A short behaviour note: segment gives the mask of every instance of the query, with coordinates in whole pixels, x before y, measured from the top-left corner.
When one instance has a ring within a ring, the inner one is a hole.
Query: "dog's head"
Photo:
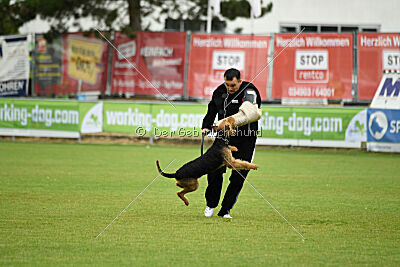
[[[231,117],[228,117],[221,121],[222,122],[218,124],[220,125],[213,126],[213,129],[218,132],[219,131],[223,131],[223,133],[227,136],[231,136],[235,135],[236,131],[234,129],[234,124],[235,120]]]

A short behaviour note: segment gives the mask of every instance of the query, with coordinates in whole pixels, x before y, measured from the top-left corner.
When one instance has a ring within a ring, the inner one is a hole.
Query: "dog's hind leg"
[[[194,180],[190,183],[186,184],[180,184],[179,186],[183,188],[183,190],[179,192],[177,192],[178,197],[182,199],[182,200],[187,206],[189,205],[189,201],[188,200],[185,196],[185,194],[192,192],[198,189],[199,185],[198,180],[196,179],[192,179]]]
[[[189,205],[189,201],[188,200],[184,195],[189,192],[187,191],[185,189],[179,192],[177,192],[178,197],[181,199],[182,199],[182,200],[185,204],[187,206]]]

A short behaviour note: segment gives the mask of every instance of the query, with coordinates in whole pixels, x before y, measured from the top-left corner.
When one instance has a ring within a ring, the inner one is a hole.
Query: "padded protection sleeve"
[[[241,126],[250,123],[254,122],[260,119],[262,114],[261,109],[258,109],[257,104],[253,104],[248,101],[246,101],[242,103],[242,104],[239,108],[239,112],[229,117],[233,117],[235,120],[235,125],[233,126]],[[216,121],[216,125],[218,125],[224,120]]]

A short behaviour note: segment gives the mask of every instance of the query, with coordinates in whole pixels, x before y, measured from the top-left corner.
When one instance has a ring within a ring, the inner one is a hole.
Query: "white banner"
[[[381,81],[378,87],[374,97],[370,106],[370,108],[393,109],[400,109],[400,73],[392,73],[388,74],[383,74]]]
[[[30,67],[29,64],[29,53],[27,37],[25,36],[14,36],[10,37],[4,36],[0,36],[0,96],[23,96],[27,94]]]

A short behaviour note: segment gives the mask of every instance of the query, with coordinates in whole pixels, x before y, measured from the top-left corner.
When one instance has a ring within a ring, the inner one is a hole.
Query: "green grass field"
[[[254,161],[261,167],[249,174],[249,181],[306,237],[305,241],[246,183],[231,214],[234,219],[228,220],[217,217],[207,218],[203,216],[206,178],[200,178],[200,190],[187,195],[191,203],[187,208],[176,195],[175,180],[160,177],[96,240],[96,235],[156,177],[155,159],[159,159],[163,168],[176,157],[169,170],[174,170],[188,160],[198,156],[200,147],[121,145],[92,145],[0,142],[0,265],[59,265],[160,265],[206,265],[211,266],[234,265],[243,266],[266,265],[349,265],[400,266],[400,155],[347,151],[296,150],[284,149],[257,149]],[[224,191],[229,180],[224,180]]]

